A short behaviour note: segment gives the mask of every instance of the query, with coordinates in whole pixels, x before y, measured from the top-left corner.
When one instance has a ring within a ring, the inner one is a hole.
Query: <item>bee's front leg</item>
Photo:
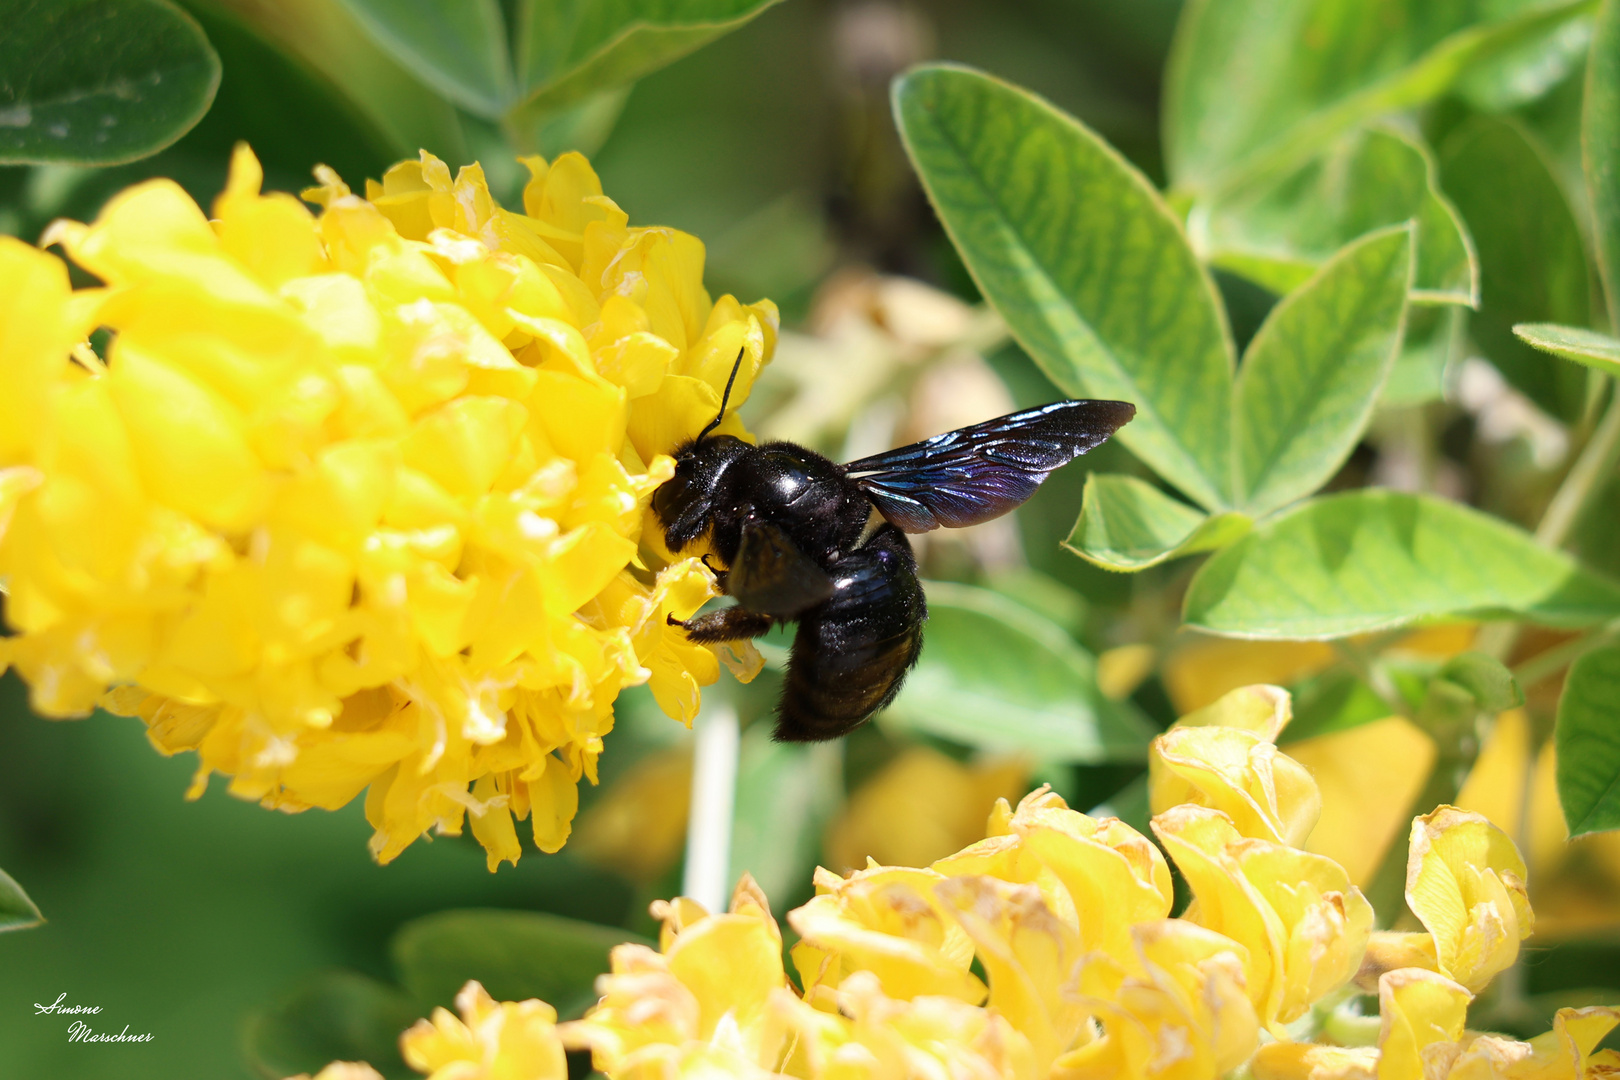
[[[705,552],[701,557],[702,564],[714,575],[718,587],[722,593],[729,595],[727,584],[729,576],[729,570],[722,568],[716,568],[710,561],[711,555]]]
[[[731,606],[684,621],[676,619],[673,615],[667,616],[667,624],[684,629],[691,641],[702,643],[715,643],[760,637],[770,630],[774,621],[771,616],[751,611],[740,606]]]

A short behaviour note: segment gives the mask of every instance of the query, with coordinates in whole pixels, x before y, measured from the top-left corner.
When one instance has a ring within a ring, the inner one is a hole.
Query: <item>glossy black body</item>
[[[892,700],[920,653],[927,608],[906,532],[965,525],[999,516],[1027,499],[1049,472],[1103,441],[1134,415],[1134,406],[1118,401],[1070,401],[1028,410],[843,466],[797,444],[776,442],[753,446],[729,435],[702,436],[676,450],[676,474],[653,495],[653,506],[671,551],[680,552],[703,536],[727,568],[717,573],[721,586],[738,604],[681,623],[693,641],[715,642],[761,636],[776,623],[798,622],[775,732],[778,741],[817,741],[844,736]]]
[[[832,596],[795,613],[789,604],[752,621],[745,603],[686,624],[693,640],[718,641],[762,634],[776,621],[798,621],[775,733],[778,741],[819,741],[845,735],[889,702],[920,653],[926,605],[909,542],[899,528],[884,522],[861,543],[873,507],[859,486],[836,463],[794,443],[766,443],[755,448],[730,436],[712,436],[678,451],[676,475],[655,493],[653,507],[665,529],[668,548],[677,552],[707,533],[711,548],[728,567],[736,567],[745,530],[766,524],[780,529],[796,549],[831,578]]]

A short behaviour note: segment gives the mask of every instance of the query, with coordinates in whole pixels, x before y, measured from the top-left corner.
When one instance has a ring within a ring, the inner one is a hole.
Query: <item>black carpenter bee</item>
[[[1103,442],[1135,415],[1135,405],[1120,401],[1070,400],[1028,409],[841,466],[798,444],[771,441],[755,447],[731,435],[709,435],[721,423],[737,371],[734,366],[716,418],[695,438],[676,449],[676,474],[655,492],[652,505],[673,553],[706,535],[726,569],[715,571],[720,586],[737,604],[683,622],[670,617],[693,641],[714,643],[762,636],[776,623],[798,622],[774,735],[779,742],[821,741],[847,734],[892,700],[919,655],[927,609],[907,533],[972,525],[1000,516],[1026,501],[1050,472]]]

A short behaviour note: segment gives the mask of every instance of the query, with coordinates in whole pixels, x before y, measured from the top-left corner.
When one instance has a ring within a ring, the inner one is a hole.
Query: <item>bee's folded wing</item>
[[[745,609],[783,619],[792,619],[829,598],[835,589],[831,577],[809,557],[802,553],[782,529],[770,523],[751,522],[744,526],[736,560],[728,571],[726,589]]]
[[[939,527],[965,527],[998,517],[1026,501],[1050,472],[1100,444],[1134,416],[1136,406],[1118,401],[1074,400],[1038,407],[944,434],[911,445],[850,463],[845,469],[887,520],[908,533],[926,532]]]

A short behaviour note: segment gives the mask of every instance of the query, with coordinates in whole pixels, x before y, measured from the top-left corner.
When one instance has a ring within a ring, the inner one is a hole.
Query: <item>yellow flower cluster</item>
[[[1405,895],[1423,933],[1373,932],[1370,906],[1335,862],[1299,849],[1321,808],[1311,775],[1273,744],[1291,714],[1286,692],[1258,685],[1235,690],[1155,740],[1150,761],[1152,828],[1194,894],[1184,914],[1173,918],[1170,866],[1160,847],[1121,821],[1078,814],[1046,788],[991,811],[986,838],[925,867],[871,865],[844,877],[819,869],[815,897],[786,917],[800,938],[790,952],[796,983],[784,962],[782,934],[758,888],[745,877],[726,913],[711,914],[685,899],[652,906],[663,927],[658,949],[628,943],[615,949],[596,1004],[581,1020],[560,1024],[540,1001],[497,1005],[474,982],[461,992],[460,1020],[441,1010],[403,1036],[406,1060],[436,1080],[561,1079],[563,1049],[590,1049],[596,1069],[614,1080],[738,1077],[753,1080],[1213,1080],[1240,1067],[1257,1080],[1591,1080],[1620,1073],[1620,1054],[1595,1048],[1620,1019],[1613,1008],[1562,1009],[1551,1032],[1526,1042],[1464,1029],[1472,993],[1515,961],[1534,920],[1525,898],[1523,863],[1509,839],[1483,816],[1446,806],[1413,821]],[[1351,978],[1379,996],[1377,1045],[1349,1046],[1317,1041]],[[337,1063],[318,1080],[370,1080],[362,1066]]]
[[[611,972],[599,981],[600,1002],[582,1019],[556,1027],[562,1046],[592,1050],[596,1068],[614,1080],[706,1075],[842,1080],[932,1078],[1211,1080],[1252,1060],[1262,1045],[1285,1046],[1315,1005],[1357,976],[1372,933],[1372,910],[1336,862],[1298,849],[1320,806],[1310,775],[1272,743],[1288,716],[1287,696],[1271,688],[1244,688],[1157,739],[1151,753],[1152,830],[1193,891],[1192,904],[1175,918],[1170,864],[1157,844],[1122,821],[1079,814],[1046,788],[990,812],[987,837],[926,867],[871,865],[846,876],[818,870],[815,897],[786,917],[799,939],[789,953],[797,979],[790,979],[780,930],[758,888],[745,878],[726,913],[709,914],[687,899],[653,906],[663,926],[659,950],[631,943],[614,949]],[[1476,872],[1455,894],[1427,891],[1463,923],[1492,927],[1483,908],[1512,888],[1512,872],[1489,860],[1502,854],[1439,823],[1429,856]],[[1434,956],[1480,958],[1485,946],[1453,922]]]
[[[690,616],[716,589],[697,560],[671,560],[644,527],[649,494],[673,473],[669,453],[714,417],[735,358],[744,356],[732,402],[739,403],[776,344],[777,311],[704,291],[702,244],[675,229],[633,228],[580,155],[530,159],[523,214],[499,207],[475,164],[456,175],[431,155],[395,167],[361,199],[327,169],[304,198],[323,207],[318,217],[287,194],[262,194],[259,162],[241,147],[211,221],[173,182],[152,180],[116,196],[92,225],[59,221],[46,235],[103,286],[74,290],[60,258],[0,237],[0,582],[7,593],[0,659],[29,681],[35,710],[54,717],[83,715],[97,705],[144,720],[159,751],[199,753],[196,796],[212,770],[231,776],[231,792],[285,810],[341,807],[365,789],[374,855],[387,862],[428,829],[458,835],[467,816],[493,867],[520,856],[514,820],[531,819],[536,844],[552,852],[567,840],[581,777],[592,779],[619,690],[645,681],[667,713],[689,723],[719,659],[666,626],[666,615]]]

